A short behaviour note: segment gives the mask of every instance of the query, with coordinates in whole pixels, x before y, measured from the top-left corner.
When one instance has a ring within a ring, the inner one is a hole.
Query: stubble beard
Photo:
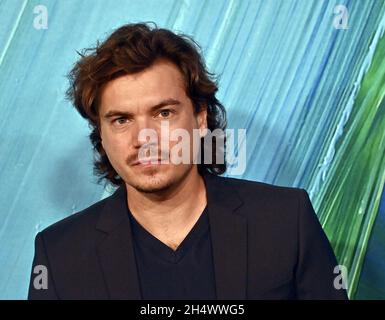
[[[160,193],[158,194],[164,193],[168,191],[185,179],[189,173],[192,169],[193,165],[189,165],[183,172],[181,175],[177,176],[167,177],[167,175],[164,176],[160,173],[158,177],[159,172],[157,168],[150,168],[137,179],[132,179],[136,181],[130,181],[128,184],[138,191],[138,192],[150,194],[151,193]]]

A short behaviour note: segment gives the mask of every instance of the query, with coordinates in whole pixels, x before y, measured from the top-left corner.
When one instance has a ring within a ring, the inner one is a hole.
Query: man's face
[[[189,134],[189,150],[192,163],[193,151],[193,129],[202,129],[207,128],[207,113],[205,109],[198,114],[194,114],[192,102],[186,94],[183,76],[176,65],[166,60],[158,60],[150,67],[138,73],[120,77],[107,83],[101,94],[99,114],[102,144],[113,167],[126,184],[142,192],[155,192],[164,190],[182,181],[192,169],[195,164],[173,164],[169,152],[179,141],[171,141],[171,133],[176,129],[185,129]],[[157,133],[159,151],[155,158],[169,158],[169,164],[138,164],[140,150],[149,145],[149,140],[146,142],[139,138],[139,132],[143,129],[151,129]],[[170,134],[166,136],[161,135],[161,122],[168,125]],[[169,149],[161,148],[165,141],[169,145]]]

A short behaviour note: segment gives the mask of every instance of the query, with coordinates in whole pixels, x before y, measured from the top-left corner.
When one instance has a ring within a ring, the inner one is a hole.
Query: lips
[[[161,160],[160,158],[156,158],[152,159],[148,159],[140,161],[138,160],[134,162],[133,162],[132,166],[143,165],[153,165],[160,164]]]

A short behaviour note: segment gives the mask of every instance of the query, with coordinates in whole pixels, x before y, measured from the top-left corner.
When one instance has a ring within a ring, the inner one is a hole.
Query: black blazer
[[[333,283],[337,274],[332,273],[337,262],[328,240],[320,225],[307,193],[304,189],[281,187],[263,183],[205,174],[204,179],[206,185],[217,295],[217,299],[347,299],[346,291],[335,289]],[[35,255],[32,268],[28,299],[140,299],[140,290],[127,210],[126,189],[122,185],[111,196],[96,203],[84,210],[50,226],[35,236]],[[48,289],[35,289],[33,285],[34,279],[37,275],[33,271],[35,265],[45,265],[48,271]]]

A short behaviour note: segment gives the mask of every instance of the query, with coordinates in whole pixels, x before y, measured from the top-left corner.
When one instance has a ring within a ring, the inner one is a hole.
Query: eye
[[[120,118],[118,118],[114,120],[113,121],[114,124],[121,125],[125,123],[126,123],[127,119],[122,117]]]
[[[168,109],[164,109],[162,110],[157,114],[160,115],[161,118],[166,118],[170,117],[170,116],[172,112],[172,111]]]

